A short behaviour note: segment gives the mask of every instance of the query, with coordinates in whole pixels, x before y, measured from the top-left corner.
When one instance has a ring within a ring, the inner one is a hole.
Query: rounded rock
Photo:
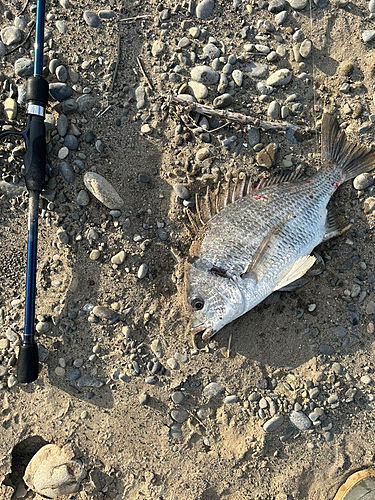
[[[208,18],[211,14],[213,10],[215,5],[214,0],[203,0],[197,5],[196,10],[196,14],[197,18],[203,20]]]
[[[117,192],[109,182],[103,177],[101,175],[94,172],[87,172],[84,176],[84,183],[87,189],[103,204],[110,209],[119,209],[123,206],[124,202]]]
[[[97,28],[100,24],[100,20],[99,16],[95,13],[91,11],[88,10],[83,13],[83,17],[87,25],[93,28]]]
[[[292,77],[292,73],[289,69],[285,68],[282,68],[270,75],[266,82],[267,85],[274,86],[279,86],[288,84],[291,81]]]
[[[216,84],[219,80],[219,74],[209,66],[204,65],[200,66],[196,66],[191,72],[191,80],[207,85],[211,85]]]
[[[78,205],[82,206],[86,206],[88,205],[90,200],[89,197],[89,196],[86,190],[80,190],[77,196],[76,201]]]
[[[176,422],[181,424],[185,422],[188,418],[189,415],[188,414],[186,410],[178,409],[173,409],[170,414],[172,419]]]
[[[115,254],[111,259],[111,263],[113,264],[120,265],[125,261],[126,255],[125,251],[123,250]]]
[[[374,179],[371,174],[367,173],[362,173],[355,177],[353,183],[354,188],[360,191],[364,190],[371,186],[374,182]]]
[[[4,44],[5,46],[9,46],[20,42],[22,38],[22,34],[21,30],[15,27],[11,26],[10,27],[6,27],[1,30],[1,40]]]
[[[309,418],[301,411],[292,411],[289,417],[291,422],[298,430],[303,431],[309,429],[311,425],[311,422]]]
[[[190,193],[187,187],[181,184],[175,184],[173,187],[173,189],[176,194],[180,199],[184,200],[188,200],[190,197]]]
[[[60,162],[59,165],[59,169],[62,176],[67,183],[73,183],[75,179],[75,175],[69,164],[65,162]]]
[[[265,432],[272,432],[276,430],[283,424],[284,420],[284,419],[283,415],[279,415],[271,418],[271,419],[264,423],[263,428]]]
[[[148,268],[147,264],[143,263],[142,263],[139,268],[137,274],[138,279],[142,279],[146,276],[148,272]]]

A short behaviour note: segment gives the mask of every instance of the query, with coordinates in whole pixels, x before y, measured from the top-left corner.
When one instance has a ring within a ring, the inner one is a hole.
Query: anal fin
[[[315,263],[316,259],[314,256],[308,255],[299,258],[293,265],[288,272],[275,287],[274,291],[284,288],[291,283],[295,282],[295,281],[303,276],[310,268]]]
[[[325,234],[323,240],[324,241],[336,236],[340,235],[351,227],[351,224],[348,224],[345,218],[336,214],[333,210],[329,210],[327,216],[325,227]]]

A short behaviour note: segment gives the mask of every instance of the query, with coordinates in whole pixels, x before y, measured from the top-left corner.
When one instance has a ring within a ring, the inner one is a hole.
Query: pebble
[[[276,430],[283,424],[284,420],[284,419],[283,415],[277,415],[279,416],[274,416],[266,422],[264,423],[263,428],[265,432],[272,432]]]
[[[182,409],[173,409],[170,414],[172,419],[176,422],[181,424],[185,422],[188,418],[188,416],[189,416],[187,411]]]
[[[279,86],[288,84],[291,81],[292,77],[292,72],[288,69],[284,68],[278,70],[270,75],[266,81],[266,84],[272,86]]]
[[[364,213],[367,214],[373,213],[375,210],[375,198],[373,197],[368,197],[364,202]]]
[[[144,393],[139,396],[139,401],[140,405],[144,406],[148,404],[149,400],[149,395],[146,393]]]
[[[215,5],[214,0],[202,0],[196,7],[196,14],[197,18],[203,20],[208,18],[211,14],[213,10]]]
[[[144,87],[143,86],[139,86],[135,89],[134,94],[134,95],[136,102],[136,109],[138,109],[139,110],[144,108],[146,104],[146,92]]]
[[[344,338],[346,336],[347,332],[347,331],[344,327],[340,326],[336,326],[333,331],[333,334],[339,338]]]
[[[56,375],[61,377],[65,375],[65,369],[63,367],[59,366],[58,365],[55,369],[55,373]]]
[[[64,162],[60,162],[59,165],[59,169],[62,176],[67,183],[73,183],[75,179],[75,175],[72,169],[68,163]]]
[[[101,255],[101,254],[100,250],[96,249],[95,249],[91,251],[89,255],[90,260],[92,260],[94,261],[99,259]]]
[[[248,143],[250,147],[253,147],[260,142],[260,132],[259,128],[254,127],[250,126],[248,132]]]
[[[50,327],[50,326],[49,322],[45,321],[43,321],[37,323],[36,328],[37,332],[41,334],[46,332],[49,331]]]
[[[224,387],[219,384],[215,382],[212,382],[208,384],[208,385],[204,387],[203,392],[203,393],[209,397],[213,397],[217,396],[224,391]]]
[[[49,91],[51,96],[56,100],[60,102],[65,100],[72,96],[73,92],[72,88],[64,83],[50,83],[49,86]]]
[[[123,206],[124,202],[117,192],[113,187],[105,178],[98,174],[94,172],[87,172],[84,176],[84,183],[87,189],[102,203],[108,208],[113,209],[119,209]]]
[[[113,320],[117,319],[118,315],[118,313],[112,309],[108,308],[109,307],[101,306],[98,305],[93,308],[92,313],[99,318],[103,320],[113,321]]]
[[[151,375],[153,376],[150,376],[145,379],[145,383],[149,385],[155,385],[159,380],[157,376],[155,375]]]
[[[88,205],[90,200],[89,197],[89,196],[86,190],[80,190],[77,196],[76,201],[78,205],[82,206],[86,206]]]
[[[74,381],[78,379],[81,375],[81,370],[78,368],[73,368],[69,373],[68,377],[69,381]]]
[[[369,187],[374,183],[374,179],[371,174],[367,173],[363,173],[355,177],[354,182],[353,180],[353,185],[355,189],[360,191],[364,190]]]
[[[137,274],[138,279],[142,279],[146,276],[148,272],[148,268],[147,264],[143,263],[142,263],[139,268]]]
[[[77,387],[94,387],[99,388],[103,386],[103,382],[102,382],[90,375],[86,374],[77,380]]]
[[[302,411],[292,411],[290,415],[289,416],[291,422],[298,430],[303,431],[309,429],[311,425],[311,421],[310,420]]]
[[[179,365],[176,359],[174,358],[169,358],[167,361],[167,365],[173,370],[174,370],[178,369]]]
[[[20,42],[22,38],[22,31],[16,27],[10,26],[11,27],[6,27],[1,30],[1,41],[3,42],[5,46],[9,46]]]
[[[99,16],[95,13],[87,10],[83,13],[83,17],[87,25],[93,28],[97,28],[100,24],[100,20]]]
[[[69,134],[64,137],[64,145],[71,151],[76,151],[78,148],[78,140],[76,136],[71,134]]]
[[[371,384],[372,380],[372,379],[369,375],[365,375],[360,378],[362,379],[360,379],[363,384],[367,385]]]
[[[161,359],[164,355],[163,349],[161,343],[159,339],[154,339],[151,344],[150,347],[152,351],[156,356],[157,358]]]
[[[301,44],[299,51],[301,56],[306,59],[306,58],[310,57],[312,49],[312,43],[311,41],[306,39]]]
[[[243,83],[243,74],[241,70],[236,69],[232,72],[232,76],[231,74],[233,80],[238,87],[241,87]]]
[[[371,315],[375,314],[375,302],[370,300],[371,301],[367,302],[365,312],[367,313],[365,314]]]
[[[219,57],[221,52],[219,48],[214,44],[213,43],[209,43],[203,47],[203,53],[209,57],[209,59],[213,60]]]
[[[125,251],[122,250],[116,254],[111,258],[111,263],[113,264],[120,265],[125,261],[126,255]]]
[[[249,77],[257,79],[262,79],[266,77],[268,73],[268,65],[256,62],[251,62],[247,67],[245,71]]]
[[[25,58],[21,58],[15,61],[15,72],[17,76],[21,77],[25,77],[29,76],[33,74],[33,61],[30,59]]]
[[[338,375],[342,374],[343,370],[343,369],[340,363],[336,362],[335,361],[332,365],[332,371],[337,375]]]
[[[321,344],[319,347],[319,349],[322,354],[329,355],[333,355],[335,352],[333,347],[329,345],[325,344]]]
[[[224,404],[232,404],[238,402],[239,400],[238,396],[234,395],[229,395],[224,398]]]
[[[366,43],[372,41],[375,37],[375,30],[365,30],[362,34],[362,40]]]
[[[171,397],[172,401],[176,404],[182,404],[185,398],[184,394],[180,391],[176,391],[172,393]]]
[[[13,120],[16,118],[17,112],[17,102],[13,99],[9,97],[5,100],[4,106],[4,110],[8,119],[9,120]]]
[[[184,200],[188,200],[190,197],[190,193],[187,187],[181,184],[175,184],[173,187],[173,189],[176,194],[180,199]]]
[[[208,85],[212,85],[216,84],[219,80],[219,74],[213,69],[209,66],[204,65],[202,66],[196,66],[191,72],[191,80]]]
[[[204,99],[208,96],[208,88],[203,83],[195,82],[194,80],[190,80],[188,83],[188,87],[192,94],[197,100]]]
[[[280,106],[278,102],[274,100],[274,101],[271,102],[268,107],[267,114],[270,118],[274,119],[278,119],[280,115]]]
[[[275,17],[275,23],[280,26],[281,26],[286,22],[288,15],[287,11],[281,11],[283,12],[279,12]]]

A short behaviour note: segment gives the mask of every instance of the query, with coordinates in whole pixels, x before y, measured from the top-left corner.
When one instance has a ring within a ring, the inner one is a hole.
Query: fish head
[[[234,279],[217,275],[204,266],[200,267],[192,264],[186,273],[186,293],[188,310],[189,312],[191,333],[195,336],[201,334],[203,340],[207,340],[227,324],[234,320],[245,312],[245,305],[243,296],[238,285]]]

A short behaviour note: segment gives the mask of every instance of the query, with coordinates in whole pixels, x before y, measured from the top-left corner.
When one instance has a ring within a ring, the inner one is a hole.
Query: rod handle
[[[24,383],[29,383],[35,381],[38,377],[38,348],[36,343],[29,345],[21,345],[20,347],[17,366],[17,378],[19,382]]]

